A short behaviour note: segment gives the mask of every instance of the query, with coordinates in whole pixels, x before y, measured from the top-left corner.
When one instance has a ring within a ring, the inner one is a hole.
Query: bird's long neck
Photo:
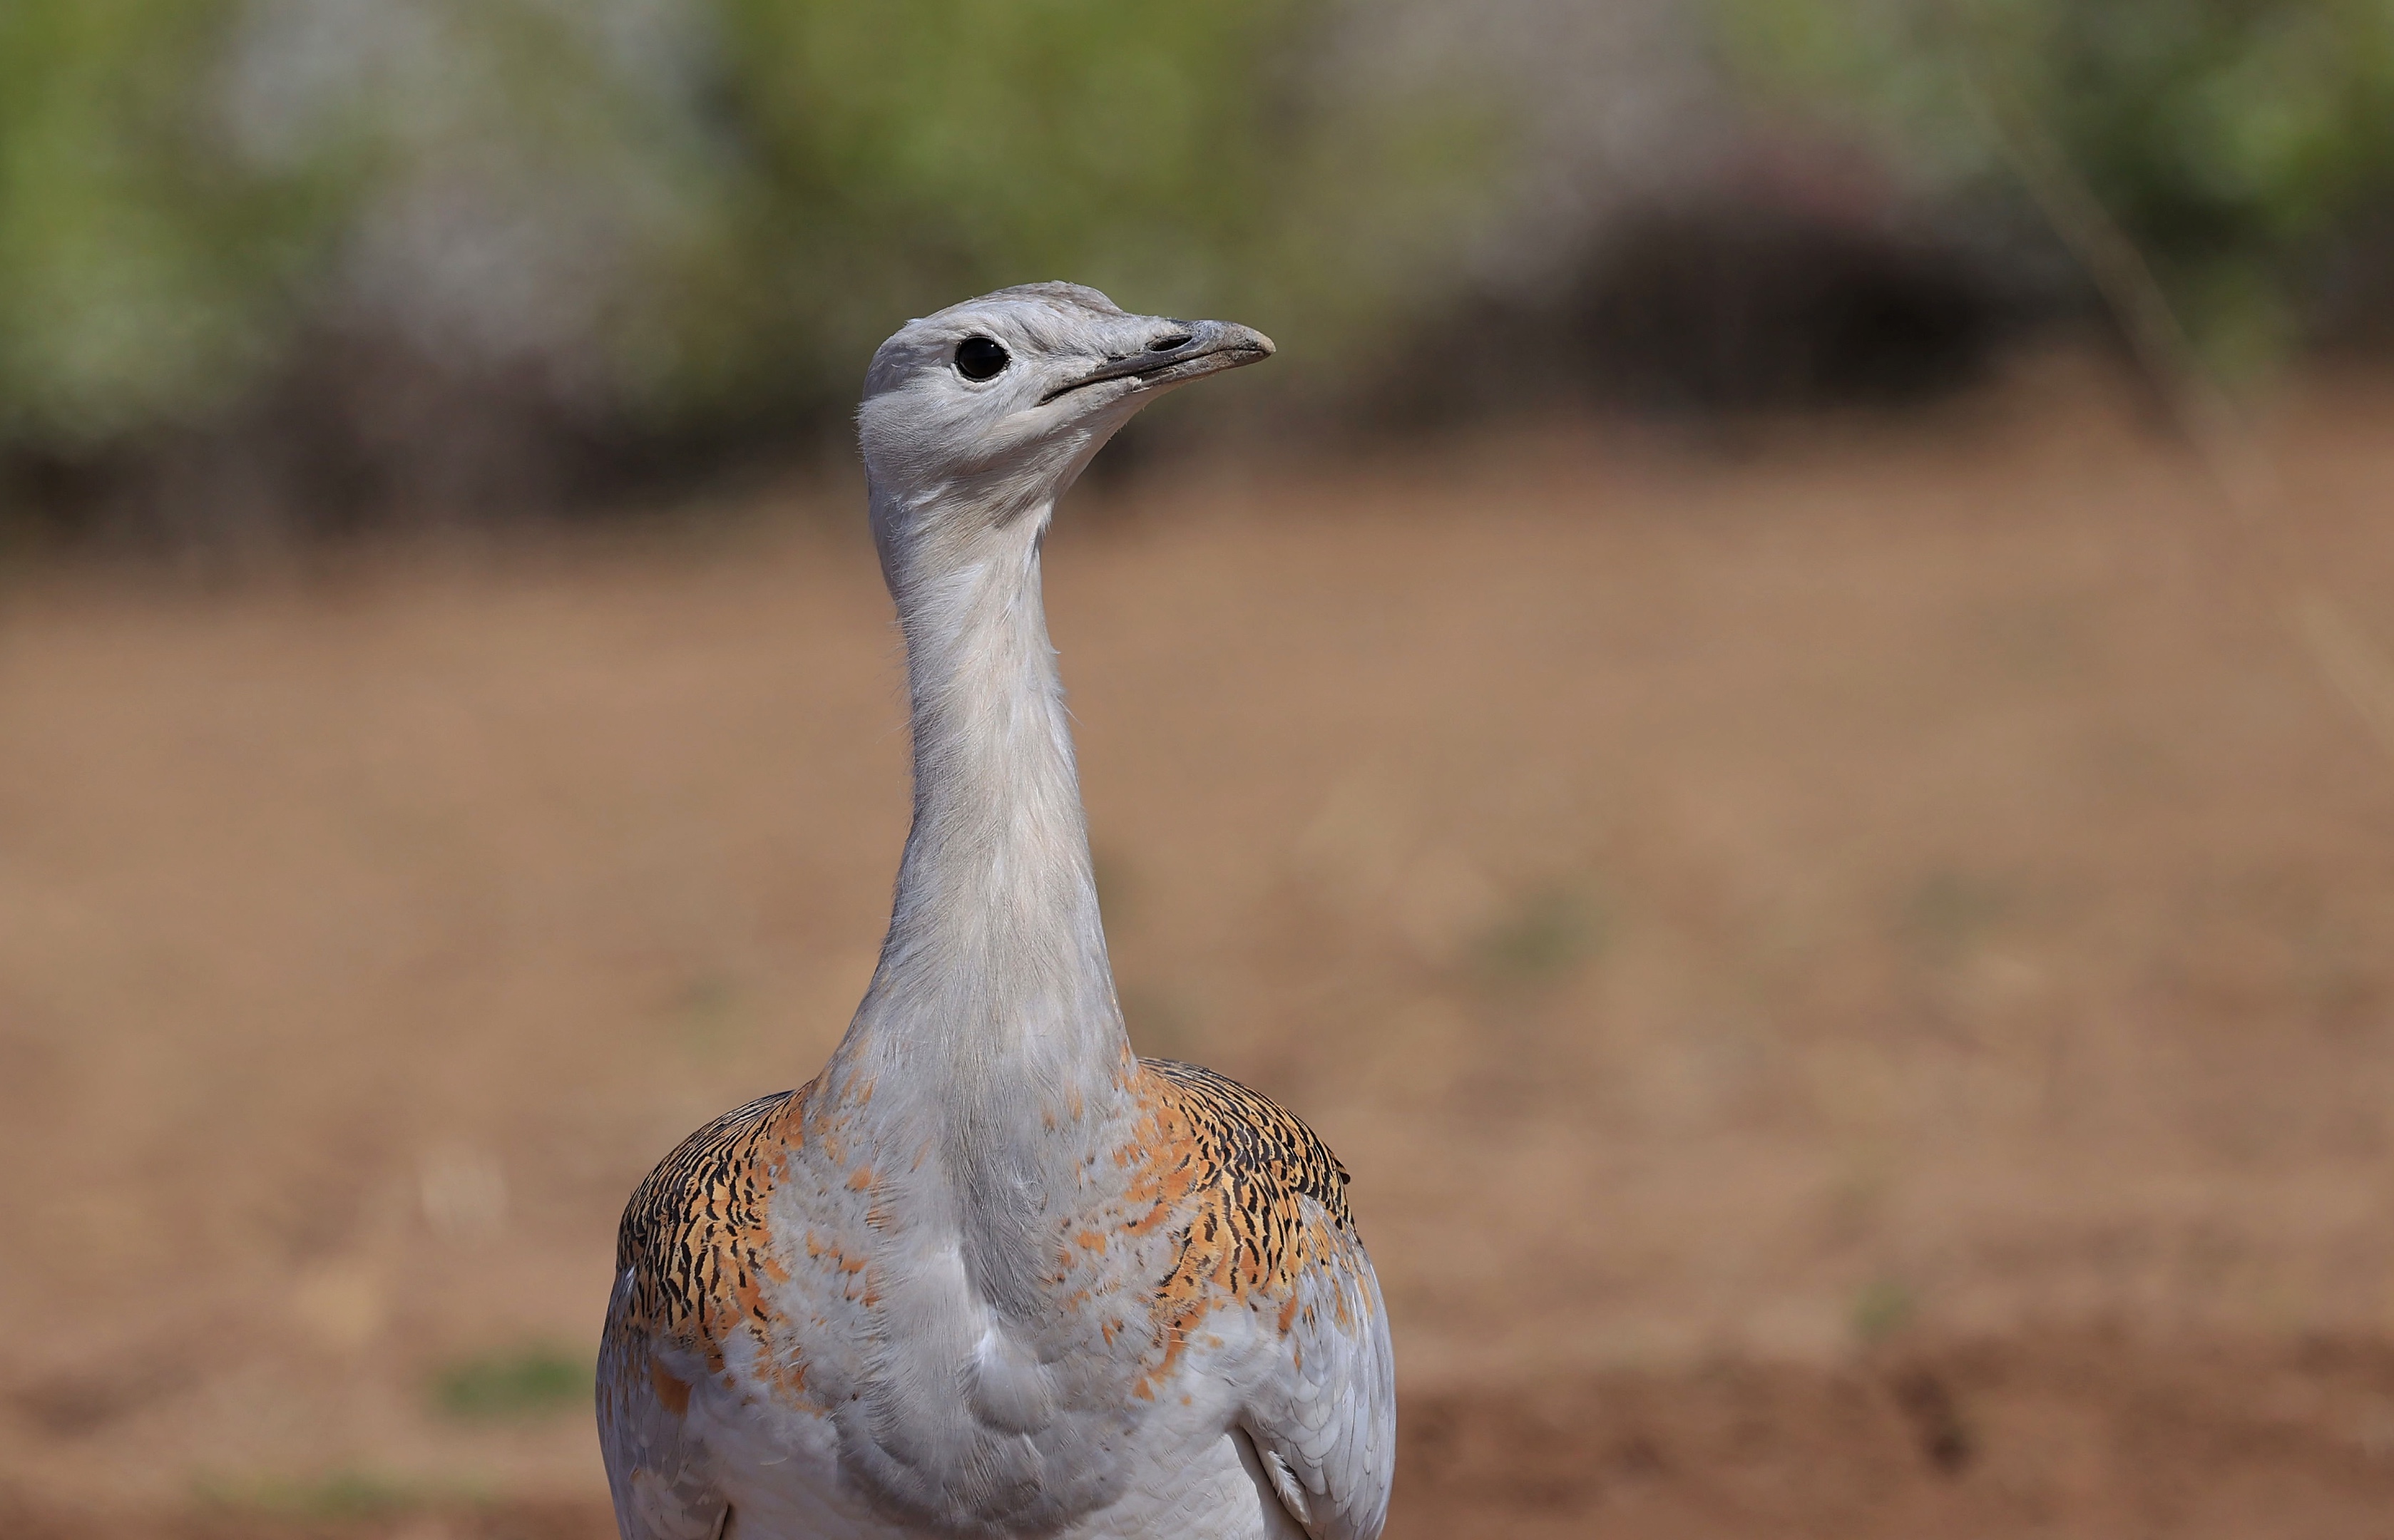
[[[1068,722],[1042,602],[1040,544],[1050,508],[1042,505],[979,536],[969,552],[889,564],[909,663],[914,784],[914,813],[881,960],[841,1055],[872,1060],[880,1097],[892,1096],[972,1187],[1031,1180],[1062,1154],[1053,1130],[1100,1113],[1120,1095],[1134,1061],[1114,999]]]

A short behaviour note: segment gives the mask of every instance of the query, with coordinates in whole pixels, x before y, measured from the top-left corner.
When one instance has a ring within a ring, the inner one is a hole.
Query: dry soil
[[[2318,379],[2264,423],[2277,480],[2239,515],[2123,389],[2059,365],[1927,417],[1761,424],[1697,439],[1598,423],[1199,473],[1169,465],[1078,495],[1049,544],[1050,584],[1123,994],[1141,1048],[1206,1060],[1297,1108],[1343,1154],[1397,1325],[1405,1402],[1394,1535],[2384,1535],[2394,1524],[2394,388]],[[611,1533],[579,1375],[604,1304],[614,1214],[645,1166],[711,1112],[811,1074],[868,975],[906,809],[898,652],[850,489],[833,484],[630,533],[404,553],[217,586],[72,567],[16,575],[0,594],[0,1532],[31,1537],[553,1539]]]

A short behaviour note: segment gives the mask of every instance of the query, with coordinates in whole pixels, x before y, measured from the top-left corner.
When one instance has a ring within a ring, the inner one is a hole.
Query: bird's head
[[[1116,430],[1146,402],[1190,380],[1269,357],[1274,345],[1259,332],[1231,323],[1127,314],[1095,288],[1050,282],[1003,289],[911,322],[878,348],[868,373],[859,419],[862,449],[873,490],[875,533],[888,572],[896,550],[971,545],[981,532],[1008,528],[1060,494]]]

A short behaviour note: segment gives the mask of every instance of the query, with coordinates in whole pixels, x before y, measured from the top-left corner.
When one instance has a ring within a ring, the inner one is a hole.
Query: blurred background
[[[971,0],[5,0],[0,8],[0,1525],[10,1536],[557,1540],[612,1533],[586,1397],[621,1201],[656,1158],[713,1112],[812,1074],[869,977],[907,809],[900,660],[863,524],[848,418],[870,349],[907,318],[1002,283],[1070,277],[1141,311],[1239,319],[1280,341],[1272,366],[1177,397],[1126,430],[1061,516],[1048,567],[1122,995],[1141,1051],[1202,1060],[1292,1104],[1343,1153],[1401,1336],[1404,1446],[1391,1535],[2380,1535],[2394,1483],[2394,12],[2377,0],[1224,0],[1204,7]]]

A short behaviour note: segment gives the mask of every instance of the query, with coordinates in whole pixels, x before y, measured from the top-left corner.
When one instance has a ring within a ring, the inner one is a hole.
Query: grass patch
[[[594,1389],[594,1370],[588,1355],[566,1352],[551,1345],[541,1344],[472,1357],[447,1365],[435,1377],[432,1388],[433,1403],[441,1415],[453,1420],[480,1423],[540,1419],[572,1408],[586,1406]]]
[[[1866,1346],[1881,1343],[1906,1326],[1917,1312],[1917,1300],[1910,1288],[1897,1279],[1880,1278],[1865,1285],[1856,1298],[1850,1320],[1856,1337]]]
[[[420,1508],[447,1494],[433,1493],[418,1483],[367,1470],[341,1469],[305,1479],[270,1478],[235,1481],[203,1478],[195,1491],[202,1505],[309,1520],[352,1521],[380,1518]]]
[[[1597,953],[1603,940],[1603,915],[1592,896],[1576,887],[1542,888],[1522,896],[1480,937],[1474,952],[1480,973],[1504,984],[1546,982],[1568,973]]]
[[[699,1060],[717,1060],[738,1046],[746,1028],[741,988],[732,978],[717,974],[707,974],[691,979],[677,996],[671,1015],[672,1027],[683,1051]]]
[[[2012,916],[2018,905],[2006,887],[1984,876],[1953,871],[1935,871],[1922,877],[1903,899],[1899,927],[1914,954],[1939,966],[1952,962]]]

